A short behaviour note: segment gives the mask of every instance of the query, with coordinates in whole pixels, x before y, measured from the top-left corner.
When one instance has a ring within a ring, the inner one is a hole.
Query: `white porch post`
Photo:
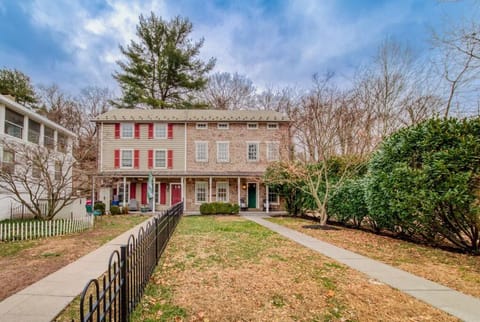
[[[240,202],[241,197],[240,192],[241,187],[240,184],[240,177],[237,177],[237,194],[238,204],[240,207],[241,200]]]
[[[265,187],[266,189],[266,213],[269,213],[269,187],[266,183]]]
[[[126,203],[126,178],[124,175],[123,180],[123,206],[124,208],[127,204]]]
[[[156,194],[156,188],[155,190],[156,184],[156,178],[157,177],[153,176],[153,193],[152,208],[152,212],[155,213]]]
[[[212,177],[209,177],[209,203],[213,202],[212,201]]]

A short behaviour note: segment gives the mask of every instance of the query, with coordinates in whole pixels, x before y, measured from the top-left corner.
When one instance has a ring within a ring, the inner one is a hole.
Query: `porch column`
[[[156,189],[155,191],[156,183],[156,178],[157,177],[153,176],[153,193],[152,208],[152,212],[155,213],[156,194]]]
[[[241,187],[240,184],[240,177],[237,177],[237,193],[238,204],[240,207],[241,200],[240,202],[241,197],[240,192]]]
[[[127,205],[126,200],[126,193],[127,195],[126,186],[126,178],[124,175],[123,180],[123,207],[125,207]]]
[[[213,202],[212,201],[212,177],[209,177],[209,203]]]
[[[269,186],[267,185],[265,185],[266,191],[266,213],[269,213]]]

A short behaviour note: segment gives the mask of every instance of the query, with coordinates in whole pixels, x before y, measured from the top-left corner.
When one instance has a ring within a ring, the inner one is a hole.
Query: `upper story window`
[[[217,142],[217,162],[229,162],[229,142]]]
[[[195,143],[196,149],[196,153],[195,154],[197,163],[198,162],[208,162],[208,142],[201,141],[197,141]]]
[[[121,150],[121,167],[126,168],[133,168],[133,150]]]
[[[208,129],[208,123],[196,123],[196,129]]]
[[[278,123],[267,123],[267,129],[274,130],[274,129],[278,129]]]
[[[258,123],[247,123],[247,129],[258,129]]]
[[[5,125],[4,129],[6,135],[7,134],[21,139],[23,135],[24,117],[24,116],[11,110],[7,108],[5,110]]]
[[[121,138],[133,138],[134,136],[134,124],[132,123],[121,123]]]
[[[270,161],[278,161],[279,159],[279,142],[267,142],[267,160]]]
[[[259,143],[257,142],[247,142],[247,160],[250,161],[258,161],[259,159]]]
[[[155,138],[166,139],[167,137],[167,124],[165,123],[155,123]]]
[[[155,150],[155,168],[166,168],[167,166],[167,154],[166,150]]]
[[[67,149],[68,140],[67,142],[67,136],[61,133],[57,133],[57,151],[65,153]]]
[[[36,122],[31,119],[29,119],[28,132],[28,141],[37,144],[39,144],[40,134],[40,123]]]
[[[13,174],[15,166],[15,153],[14,151],[9,149],[5,149],[4,151],[3,149],[2,161],[2,165],[1,170],[5,172]]]
[[[48,148],[53,150],[54,148],[55,141],[54,140],[54,132],[55,132],[52,128],[44,127],[44,146]]]
[[[218,129],[229,129],[229,123],[218,123],[217,126]]]

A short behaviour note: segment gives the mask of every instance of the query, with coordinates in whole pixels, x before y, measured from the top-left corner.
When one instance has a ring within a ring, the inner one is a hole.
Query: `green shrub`
[[[332,217],[343,223],[352,222],[356,227],[360,227],[362,220],[368,213],[367,206],[365,200],[365,182],[364,178],[359,178],[357,179],[349,179],[344,181],[331,195],[328,202],[328,214]]]
[[[433,119],[412,127],[400,130],[385,141],[370,161],[365,196],[371,218],[379,227],[399,232],[412,237],[420,237],[434,243],[441,238],[445,238],[458,248],[475,253],[480,253],[479,227],[480,223],[478,198],[479,194],[480,164],[480,118],[467,120],[447,119],[443,120]]]
[[[100,201],[96,201],[94,204],[94,210],[99,210],[101,211],[101,215],[105,215],[105,205],[104,203]]]
[[[122,213],[122,212],[119,206],[112,206],[111,205],[110,210],[111,215],[118,215]]]
[[[203,203],[200,207],[200,213],[203,215],[226,214],[238,214],[240,209],[238,204],[225,203],[221,202],[213,202],[211,203]]]

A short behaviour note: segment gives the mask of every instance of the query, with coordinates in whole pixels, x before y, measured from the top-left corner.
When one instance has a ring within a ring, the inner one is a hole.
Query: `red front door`
[[[173,205],[181,201],[182,200],[181,185],[182,184],[171,184],[171,205]]]

